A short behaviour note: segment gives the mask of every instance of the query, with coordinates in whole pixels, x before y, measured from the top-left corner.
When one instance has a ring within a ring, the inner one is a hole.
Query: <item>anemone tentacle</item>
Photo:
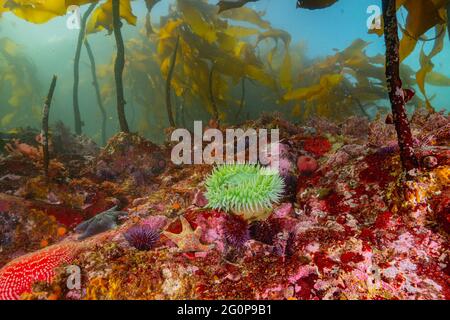
[[[257,165],[245,164],[234,164],[230,165],[224,165],[216,167],[208,177],[205,184],[207,189],[206,196],[209,208],[218,209],[243,215],[249,219],[263,219],[263,213],[272,207],[272,203],[278,203],[282,196],[284,187],[284,183],[277,171]]]

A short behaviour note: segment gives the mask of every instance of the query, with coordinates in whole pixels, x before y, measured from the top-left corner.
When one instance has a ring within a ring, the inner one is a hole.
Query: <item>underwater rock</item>
[[[444,231],[450,234],[450,189],[449,187],[432,201],[432,205],[434,208],[435,214],[438,222],[441,224]]]
[[[94,157],[98,155],[100,149],[94,141],[85,135],[77,135],[71,132],[69,128],[65,126],[62,121],[58,121],[54,126],[54,129],[52,135],[52,145],[53,151],[56,155],[63,156]]]
[[[110,168],[106,161],[100,160],[99,160],[96,165],[96,176],[101,179],[104,180],[115,180],[118,175],[117,173],[113,171],[114,170]]]
[[[297,168],[300,174],[303,175],[309,175],[315,172],[318,168],[319,167],[317,162],[314,158],[307,156],[300,156],[297,161]]]
[[[6,143],[5,148],[5,149],[9,154],[13,156],[20,157],[22,156],[34,160],[32,161],[37,161],[41,159],[42,157],[40,150],[38,148],[28,144],[16,139],[13,139],[10,143]]]
[[[2,252],[4,248],[11,246],[14,242],[15,235],[16,231],[16,228],[19,223],[19,217],[13,214],[9,214],[8,212],[0,212],[0,252]]]
[[[447,116],[442,113],[444,112],[437,112],[430,114],[423,125],[423,129],[430,132],[438,130],[443,127],[444,127],[450,123],[450,116],[447,115]]]
[[[444,138],[434,139],[430,145],[416,147],[418,160],[432,155],[439,161],[436,167],[418,172],[406,203],[403,194],[406,189],[398,185],[401,171],[397,153],[399,145],[386,143],[374,149],[367,147],[367,138],[336,137],[320,134],[336,145],[321,158],[309,156],[324,165],[309,175],[299,175],[300,190],[295,205],[283,196],[283,204],[270,206],[270,216],[263,221],[251,222],[219,210],[203,209],[204,177],[212,171],[210,166],[181,166],[162,171],[159,177],[150,180],[149,167],[135,166],[134,160],[118,153],[125,166],[130,166],[128,178],[106,157],[97,161],[96,168],[102,168],[118,182],[101,182],[89,175],[79,182],[72,180],[70,189],[52,190],[56,198],[46,190],[38,198],[61,202],[60,206],[44,203],[53,209],[42,215],[53,214],[60,221],[56,213],[67,210],[67,205],[75,200],[82,205],[94,203],[91,214],[110,206],[105,199],[99,207],[94,200],[86,200],[99,192],[111,199],[122,195],[130,205],[126,208],[133,220],[131,227],[121,228],[69,246],[67,259],[59,259],[65,254],[37,251],[32,261],[24,257],[20,266],[13,260],[14,267],[0,270],[0,297],[18,298],[33,299],[54,299],[53,288],[63,288],[59,298],[92,299],[151,299],[156,298],[231,299],[283,298],[302,299],[443,299],[448,298],[448,267],[446,231],[450,230],[448,182],[448,149]],[[281,176],[286,187],[299,170],[296,166],[297,155],[308,156],[302,149],[304,139],[317,137],[303,133],[285,139],[289,156],[295,158],[285,176]],[[71,262],[82,245],[87,250],[76,256],[76,262],[88,280],[78,292],[66,292],[67,271],[58,267]],[[125,233],[143,225],[146,231],[128,242],[147,252],[140,252],[123,245]],[[51,283],[34,284],[41,261],[45,265],[43,269]],[[405,222],[412,211],[420,212],[426,223],[414,218],[410,226]],[[55,235],[48,242],[63,240],[55,234],[58,226],[48,228],[44,236]],[[417,127],[415,134],[420,139],[438,131],[429,132]],[[86,211],[67,211],[73,217],[91,217]],[[73,192],[72,184],[76,186],[76,195],[70,197],[71,202],[64,197],[64,192]],[[34,220],[29,220],[28,228],[36,240]],[[145,192],[134,192],[137,182],[145,184]],[[15,182],[23,185],[29,175],[21,172],[22,178]],[[0,200],[0,211],[16,212],[11,207],[5,208]],[[146,230],[155,230],[160,238],[155,243],[153,231],[147,235]],[[38,249],[21,245],[21,252]],[[380,278],[373,276],[373,270],[380,274]],[[128,183],[132,188],[122,191]],[[18,275],[13,280],[10,272]],[[157,233],[164,229],[163,237]],[[31,200],[17,199],[25,203]]]
[[[90,219],[81,223],[73,230],[78,233],[82,233],[77,239],[82,240],[92,236],[109,230],[117,227],[118,220],[122,217],[127,215],[128,213],[124,211],[118,211],[116,206],[97,215]]]
[[[217,252],[224,253],[229,247],[224,236],[223,231],[223,226],[229,214],[222,212],[214,210],[198,211],[194,209],[193,211],[189,211],[186,215],[186,217],[195,227],[199,227],[202,229],[201,242],[203,243],[214,244],[214,251]],[[171,229],[170,232],[178,232],[178,229]],[[168,229],[165,231],[169,231]]]
[[[167,166],[167,162],[164,158],[162,154],[158,154],[158,153],[154,155],[155,159],[154,160],[155,165],[152,167],[151,172],[154,175],[158,175],[162,173],[166,168]]]
[[[342,166],[348,163],[352,159],[360,156],[364,156],[367,150],[364,146],[352,144],[348,145],[343,145],[340,149],[330,156],[325,164],[325,167],[335,167]]]
[[[349,136],[355,138],[363,139],[368,136],[369,128],[369,121],[367,117],[362,117],[352,116],[345,120],[346,121],[342,124],[341,133],[344,135]]]
[[[143,225],[146,225],[154,229],[159,230],[163,229],[167,223],[168,220],[167,217],[158,215],[156,216],[152,216],[145,219],[142,222]]]
[[[287,176],[293,171],[294,165],[292,159],[293,156],[291,155],[289,146],[285,144],[280,144],[279,147],[279,173],[282,177],[286,177]]]
[[[393,154],[399,151],[399,148],[397,143],[396,142],[392,142],[387,145],[379,148],[376,152],[378,154],[384,156],[388,156]]]
[[[274,210],[273,216],[277,218],[285,218],[289,216],[294,210],[292,203],[282,203],[279,207]]]
[[[310,134],[314,134],[323,135],[325,134],[338,135],[340,134],[341,130],[337,124],[325,118],[321,117],[312,117],[307,121],[306,126],[314,128],[317,132],[310,132]]]
[[[131,177],[136,185],[143,185],[152,178],[160,174],[166,169],[167,165],[166,159],[163,152],[160,147],[145,139],[136,134],[129,134],[121,132],[110,139],[105,147],[101,152],[96,161],[95,170],[96,175],[101,179],[122,182],[127,180]]]
[[[430,113],[426,108],[416,108],[414,111],[410,122],[411,126],[416,127],[423,128],[426,122],[428,117],[429,117]]]
[[[397,141],[396,131],[394,126],[385,124],[382,120],[378,120],[370,123],[369,127],[368,142],[369,146],[376,147],[382,147],[388,145],[394,141]]]
[[[340,150],[345,152],[351,156],[352,157],[356,157],[364,155],[364,154],[367,149],[365,146],[356,144],[348,144],[341,147]]]
[[[281,114],[277,112],[263,112],[259,120],[255,124],[256,127],[263,128],[267,128],[271,127],[280,129],[281,138],[286,137],[297,134],[301,134],[303,132],[302,128],[289,121],[285,120]]]
[[[326,166],[334,167],[336,166],[340,166],[346,164],[351,158],[351,156],[346,152],[342,150],[339,150],[328,159],[326,163]]]
[[[7,174],[1,177],[0,178],[0,182],[3,181],[17,181],[21,179],[22,177],[18,175],[11,174]]]
[[[5,147],[8,143],[9,144],[14,141],[21,141],[21,142],[34,147],[38,147],[38,143],[35,138],[41,133],[37,130],[32,128],[19,128],[14,130],[13,134],[9,132],[8,133],[0,132],[0,155],[8,153]]]

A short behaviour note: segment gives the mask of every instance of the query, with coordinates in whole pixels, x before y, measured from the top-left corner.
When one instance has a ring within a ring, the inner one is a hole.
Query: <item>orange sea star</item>
[[[192,252],[207,251],[211,249],[215,245],[206,245],[201,243],[200,238],[202,234],[202,230],[201,227],[197,227],[194,231],[187,219],[182,216],[181,215],[180,219],[182,227],[182,231],[178,234],[173,233],[165,231],[163,233],[166,237],[173,241],[178,247],[181,252]]]

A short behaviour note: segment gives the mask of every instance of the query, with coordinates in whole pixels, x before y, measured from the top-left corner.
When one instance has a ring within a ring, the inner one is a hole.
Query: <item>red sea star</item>
[[[22,294],[31,292],[32,284],[38,281],[43,281],[50,282],[55,274],[54,269],[64,263],[69,263],[74,258],[78,251],[79,244],[74,242],[69,242],[58,244],[17,258],[6,265],[0,271],[0,300],[18,300]]]

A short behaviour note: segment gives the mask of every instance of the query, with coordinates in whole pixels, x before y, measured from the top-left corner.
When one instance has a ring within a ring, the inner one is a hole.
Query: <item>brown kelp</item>
[[[387,54],[386,72],[388,80],[388,85],[394,117],[394,122],[396,126],[399,139],[399,143],[405,168],[407,172],[416,166],[412,144],[412,139],[404,106],[414,95],[401,94],[409,97],[402,99],[402,103],[396,102],[394,89],[398,88],[403,93],[399,71],[400,66],[396,61],[404,59],[411,54],[419,40],[426,41],[422,37],[427,31],[436,26],[435,47],[428,56],[422,50],[421,57],[421,69],[417,72],[416,77],[419,87],[425,97],[427,107],[432,108],[425,92],[424,84],[427,74],[433,70],[431,60],[442,48],[446,22],[445,17],[449,0],[439,1],[426,0],[414,1],[406,0],[402,1],[383,2],[384,9],[389,5],[394,8],[387,17],[387,10],[383,11],[385,38],[391,55]],[[334,75],[324,76],[320,79],[320,83],[308,88],[301,88],[294,92],[289,92],[283,97],[287,99],[309,99],[313,96],[327,92],[330,87],[336,87],[344,79],[340,73]],[[403,6],[408,12],[406,24],[403,29],[403,36],[400,42],[393,40],[398,39],[397,32],[398,23],[396,17],[396,11]],[[333,5],[337,1],[297,1],[297,8],[320,9]],[[359,99],[353,99],[364,113],[366,113]],[[438,76],[444,84],[448,78],[444,76]],[[346,83],[343,91],[347,91],[350,84]],[[242,1],[237,7],[244,5],[247,1]],[[224,4],[219,2],[219,8],[223,8]],[[387,27],[389,17],[391,19]],[[234,9],[232,5],[229,9]],[[396,66],[391,65],[395,62]],[[401,103],[402,107],[398,109]]]
[[[49,149],[49,118],[50,108],[54,93],[56,85],[57,77],[58,76],[54,75],[46,98],[44,104],[42,115],[42,126],[41,139],[42,147],[44,174],[46,178],[48,178],[50,158]]]
[[[343,28],[330,29],[323,10],[348,11],[362,9],[347,0],[288,0],[294,10],[285,15],[318,17],[305,28],[279,27],[289,21],[281,11],[284,1],[230,0],[135,0],[0,0],[1,27],[0,45],[0,149],[0,200],[0,299],[72,300],[91,299],[278,299],[282,300],[373,299],[450,299],[448,236],[450,229],[450,119],[448,109],[436,112],[432,105],[445,100],[450,83],[445,71],[446,9],[450,0],[383,0],[384,18],[376,34],[357,38]],[[72,65],[73,48],[76,36],[85,44],[78,47],[81,118],[91,121],[93,128],[83,127],[84,134],[72,133],[65,120],[72,119]],[[86,30],[82,32],[32,26],[59,16],[73,3],[85,17]],[[37,90],[41,74],[50,70],[55,74],[47,98]],[[180,145],[185,156],[202,151],[203,162],[182,163],[175,154]],[[338,49],[326,48],[316,35],[326,36],[328,30],[339,36],[331,41]],[[241,150],[221,164],[221,155],[230,145]],[[22,48],[17,43],[42,30],[44,41],[35,38]],[[265,132],[270,131],[270,154],[264,152]],[[417,39],[413,55],[408,55],[409,37]],[[261,164],[236,164],[247,157]],[[91,134],[105,145],[99,147],[85,134]],[[30,34],[16,36],[16,31],[22,28]],[[67,285],[79,275],[76,286]],[[183,141],[172,141],[181,132]],[[273,151],[278,144],[279,162]],[[230,141],[230,133],[240,136]],[[30,22],[18,21],[12,14]],[[3,37],[5,30],[14,36]]]
[[[82,130],[82,123],[78,103],[78,65],[81,48],[85,34],[85,27],[87,23],[87,33],[97,32],[104,29],[114,32],[118,49],[116,73],[116,81],[117,109],[121,130],[127,132],[129,131],[124,112],[125,100],[123,96],[122,74],[124,62],[124,57],[123,42],[120,30],[121,26],[120,17],[132,24],[136,24],[136,18],[131,12],[131,6],[130,1],[114,1],[110,0],[104,3],[94,11],[91,18],[87,21],[90,14],[95,7],[97,1],[82,0],[64,1],[52,0],[50,1],[35,1],[31,4],[20,1],[11,1],[2,6],[21,18],[34,23],[44,23],[53,18],[59,16],[66,14],[67,8],[72,5],[81,5],[91,3],[89,8],[83,17],[81,27],[75,58],[74,71],[74,83],[73,98],[76,134],[81,134]]]
[[[399,45],[398,30],[398,26],[396,14],[396,4],[395,0],[383,0],[383,6],[384,28],[386,47],[386,75],[390,100],[391,101],[393,118],[397,133],[401,159],[404,169],[408,172],[418,166],[418,162],[414,153],[413,140],[408,118],[406,112],[405,105],[408,101],[408,97],[405,91],[402,87],[402,82],[400,78]]]
[[[74,73],[73,96],[73,102],[74,122],[74,126],[76,134],[80,135],[82,132],[83,122],[81,118],[80,110],[79,105],[79,95],[78,91],[79,85],[79,66],[82,46],[86,35],[86,26],[87,20],[94,9],[95,9],[96,3],[92,3],[88,8],[81,18],[80,27],[76,48],[74,63]]]
[[[84,41],[85,46],[90,62],[92,78],[92,84],[95,90],[96,97],[102,119],[101,130],[101,140],[103,145],[106,144],[106,127],[107,115],[104,106],[100,91],[97,74],[95,58],[91,47],[89,43],[87,37]]]
[[[123,72],[125,61],[125,52],[122,34],[121,29],[122,25],[120,13],[120,0],[112,0],[113,26],[114,34],[116,42],[117,50],[117,54],[115,64],[115,70],[114,68],[116,86],[117,106],[117,112],[121,131],[126,132],[126,133],[130,132],[126,118],[125,113],[125,106],[126,102],[124,97],[123,78]]]
[[[176,127],[175,121],[173,115],[171,99],[171,83],[176,62],[177,58],[178,51],[179,45],[180,40],[178,35],[176,42],[169,69],[167,76],[166,83],[166,105],[169,122],[172,127]]]
[[[298,61],[303,52],[295,52],[299,48],[291,44],[290,36],[286,31],[274,29],[262,14],[244,6],[246,1],[231,5],[223,1],[219,7],[225,5],[222,11],[204,1],[179,0],[175,3],[167,16],[162,17],[159,24],[151,23],[149,13],[158,1],[146,1],[147,11],[145,24],[146,37],[132,41],[146,41],[156,55],[147,54],[146,63],[159,64],[163,80],[166,84],[177,39],[180,35],[178,60],[173,72],[171,84],[175,97],[165,98],[166,102],[174,99],[176,106],[170,108],[174,114],[169,119],[170,126],[194,112],[198,118],[199,111],[188,106],[200,103],[212,117],[232,122],[236,114],[241,114],[243,85],[236,85],[247,79],[246,95],[250,96],[260,84],[270,90],[265,90],[265,101],[281,105],[300,121],[311,115],[334,117],[354,113],[370,116],[385,107],[380,102],[386,98],[382,76],[382,62],[379,56],[366,58],[357,48],[364,49],[364,43],[355,41],[354,45],[326,61],[319,62],[315,67],[312,62]],[[44,4],[37,3],[32,9],[25,9],[21,3],[13,1],[7,8],[20,17],[36,23],[44,23],[55,16],[63,14],[63,8],[54,1]],[[432,71],[431,59],[442,47],[440,33],[436,40],[436,50],[421,59],[421,68],[416,76],[420,90],[425,96],[425,105],[431,107],[430,99],[426,97],[425,82],[444,86],[448,81],[447,77]],[[148,113],[151,105],[160,103],[159,81],[161,77],[154,72],[147,72],[154,97],[134,98],[134,87],[129,107],[134,119],[137,112]],[[105,30],[109,33],[113,32],[112,1],[106,1],[95,10],[87,23],[87,33]],[[116,90],[119,95],[116,105],[122,130],[128,126],[123,109],[127,88]],[[137,21],[128,0],[121,0],[119,16],[133,26]],[[300,8],[317,9],[328,6],[334,3],[300,1]],[[159,131],[148,124],[154,120],[140,120],[142,129]],[[431,19],[437,11],[441,17],[443,5],[435,4],[436,10],[427,13]],[[412,35],[415,23],[409,22],[405,27],[405,39],[407,34]],[[400,2],[407,10],[419,5],[409,1]],[[306,76],[317,67],[322,67],[321,72],[312,77]],[[70,1],[65,4],[83,5],[93,1]],[[126,68],[131,68],[132,59],[125,59],[130,65],[124,66],[124,77],[129,73]],[[247,104],[247,112],[260,111],[252,104]],[[284,43],[283,50],[279,48],[278,42]],[[441,26],[443,21],[433,18]],[[401,48],[408,41],[402,39]],[[418,97],[414,97],[416,103],[421,103]],[[338,68],[334,68],[332,61],[338,64]],[[269,50],[269,42],[275,45]],[[405,84],[412,79],[404,79]],[[418,41],[424,40],[422,34]],[[419,29],[427,29],[421,25]],[[245,28],[240,22],[246,23]],[[131,56],[135,53],[128,51]]]
[[[1,97],[0,102],[2,105],[0,112],[0,124],[2,128],[10,128],[13,122],[17,125],[21,125],[37,123],[40,118],[40,109],[41,109],[39,92],[40,88],[36,67],[28,56],[25,55],[21,47],[10,38],[4,37],[0,39],[0,89]]]
[[[251,44],[245,41],[244,37],[257,34],[258,30],[250,28],[239,27],[227,23],[227,19],[217,15],[214,6],[201,1],[177,1],[175,10],[162,20],[163,24],[159,27],[157,54],[161,67],[162,74],[166,76],[170,70],[171,60],[178,37],[180,37],[180,56],[173,76],[172,83],[175,94],[189,102],[200,101],[206,106],[209,113],[214,117],[223,119],[228,111],[226,107],[232,100],[230,96],[233,85],[238,83],[244,76],[266,85],[273,87],[275,83],[264,69],[262,63],[257,59]],[[222,110],[222,105],[226,111],[221,111],[219,115],[218,109]],[[245,19],[245,15],[239,17],[240,20]]]

